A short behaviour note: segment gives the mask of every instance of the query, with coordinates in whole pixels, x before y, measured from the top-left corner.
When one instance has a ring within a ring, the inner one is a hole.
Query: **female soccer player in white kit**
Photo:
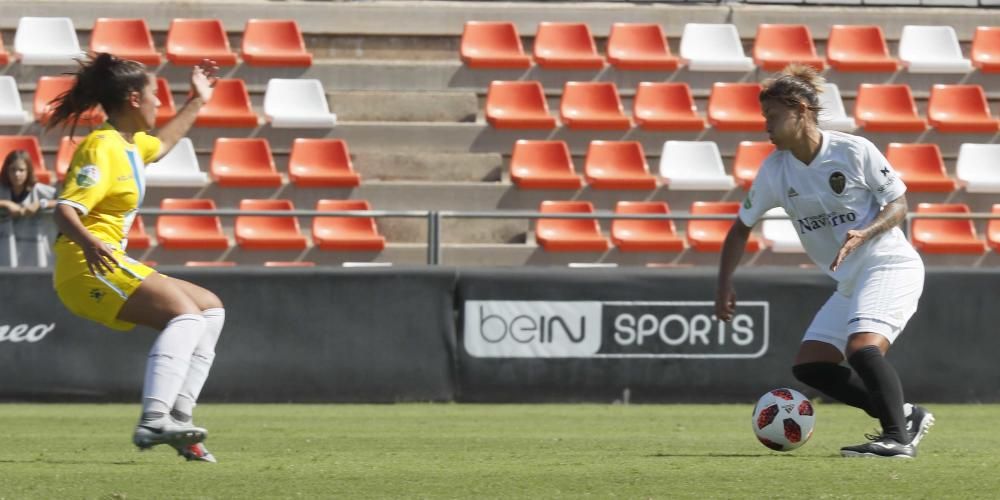
[[[902,387],[896,372],[884,355],[915,311],[923,288],[924,270],[921,259],[899,228],[907,212],[904,183],[873,144],[860,136],[818,129],[819,99],[822,80],[812,68],[794,65],[765,83],[760,98],[769,136],[778,149],[765,159],[726,239],[721,257],[715,308],[718,318],[727,321],[734,315],[736,298],[731,278],[739,262],[751,230],[765,212],[779,206],[786,210],[809,257],[839,283],[837,288],[806,330],[792,370],[799,380],[844,403],[861,409],[881,422],[882,432],[864,444],[841,448],[842,456],[915,457],[917,445],[933,423],[933,416],[923,408],[904,403]]]

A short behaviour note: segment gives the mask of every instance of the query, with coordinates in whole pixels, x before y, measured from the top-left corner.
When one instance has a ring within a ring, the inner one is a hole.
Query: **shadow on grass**
[[[134,461],[111,461],[89,460],[76,460],[56,459],[34,458],[35,459],[12,460],[0,460],[0,464],[38,464],[61,465],[93,465],[97,464],[112,465],[140,465],[140,462]]]
[[[761,453],[717,453],[708,452],[704,453],[657,453],[646,456],[649,458],[791,458],[796,455],[785,454]]]

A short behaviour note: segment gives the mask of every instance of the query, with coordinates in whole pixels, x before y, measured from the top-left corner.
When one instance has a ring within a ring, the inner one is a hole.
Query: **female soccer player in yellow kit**
[[[215,346],[226,318],[221,301],[211,292],[193,284],[163,275],[126,255],[127,235],[145,193],[144,166],[165,155],[192,127],[199,109],[211,98],[217,67],[210,61],[193,68],[191,97],[173,119],[161,128],[157,138],[147,133],[154,125],[157,105],[155,77],[140,63],[100,53],[80,65],[73,88],[57,99],[49,128],[59,124],[75,126],[81,114],[99,104],[109,118],[77,146],[58,200],[55,215],[60,234],[55,243],[54,287],[63,304],[74,314],[119,330],[128,330],[139,324],[161,331],[149,353],[143,390],[142,417],[133,434],[133,443],[141,449],[168,443],[189,460],[216,461],[202,443],[208,432],[192,424],[192,410],[214,360]]]

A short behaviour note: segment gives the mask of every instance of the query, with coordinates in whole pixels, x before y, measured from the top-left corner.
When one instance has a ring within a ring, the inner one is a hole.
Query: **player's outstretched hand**
[[[857,230],[849,230],[844,243],[830,267],[830,271],[836,271],[837,269],[846,258],[849,255],[866,241],[867,237],[865,232]]]
[[[217,64],[214,60],[204,59],[200,64],[193,67],[191,78],[192,93],[201,98],[204,102],[208,102],[211,98],[214,87],[218,80],[218,74],[219,68]]]
[[[734,316],[736,308],[736,294],[733,287],[731,285],[723,287],[719,287],[717,291],[715,303],[715,314],[718,319],[724,321],[730,321]]]
[[[117,265],[111,245],[95,238],[89,244],[81,246],[90,272],[92,276],[97,276],[98,274],[113,273],[115,265]]]

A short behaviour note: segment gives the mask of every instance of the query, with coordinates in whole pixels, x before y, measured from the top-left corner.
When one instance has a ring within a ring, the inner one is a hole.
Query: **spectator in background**
[[[31,266],[38,267],[48,267],[50,260],[50,233],[54,227],[51,217],[55,188],[51,186],[38,183],[35,176],[33,163],[28,153],[22,150],[16,150],[9,153],[4,160],[0,174],[0,266],[21,267]]]

